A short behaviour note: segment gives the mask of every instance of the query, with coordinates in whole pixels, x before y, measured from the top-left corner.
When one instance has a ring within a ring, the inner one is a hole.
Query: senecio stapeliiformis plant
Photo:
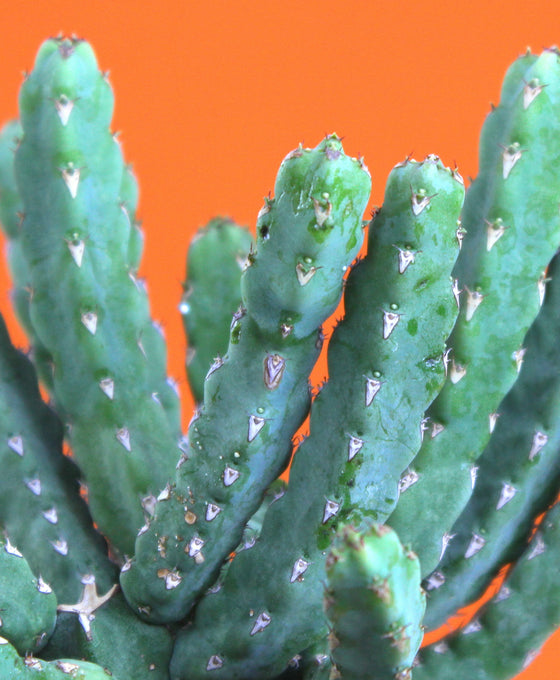
[[[0,318],[0,674],[1,680],[66,678],[132,680],[337,680],[506,680],[525,668],[560,621],[560,509],[554,503],[560,487],[560,261],[560,57],[556,48],[518,58],[506,74],[499,105],[489,114],[482,131],[479,175],[466,192],[461,177],[434,156],[398,163],[389,174],[383,206],[363,223],[371,179],[362,159],[347,157],[337,135],[329,135],[314,148],[297,147],[282,161],[274,190],[258,214],[255,238],[228,218],[215,218],[192,240],[180,308],[189,342],[187,372],[197,407],[186,434],[182,434],[176,385],[166,375],[166,342],[150,315],[147,291],[138,273],[144,241],[136,217],[139,187],[110,128],[114,95],[87,41],[62,37],[45,41],[20,93],[20,119],[6,124],[0,135],[0,219],[7,238],[13,303],[31,344],[27,355],[15,349]],[[477,600],[506,564],[508,570],[500,590],[466,626],[419,650],[425,629],[435,630],[459,609]],[[322,328],[344,294],[344,312],[328,341],[328,379],[313,397],[308,378],[324,343]],[[291,458],[295,433],[309,414],[309,433],[296,449],[288,484],[278,480]],[[366,227],[367,255],[358,257]],[[51,402],[42,401],[39,379]]]

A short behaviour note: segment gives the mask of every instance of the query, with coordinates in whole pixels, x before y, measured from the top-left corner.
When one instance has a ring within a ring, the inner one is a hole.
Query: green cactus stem
[[[52,589],[41,576],[37,577],[32,571],[24,557],[17,547],[10,542],[9,538],[0,539],[0,633],[14,645],[20,654],[35,653],[45,645],[55,626],[57,601]]]
[[[444,381],[445,342],[458,312],[449,275],[459,251],[455,232],[465,190],[459,175],[445,168],[438,158],[431,156],[421,163],[408,160],[394,168],[388,180],[384,204],[370,225],[368,255],[352,269],[344,292],[346,315],[331,336],[328,355],[329,379],[314,401],[311,412],[310,434],[295,453],[287,492],[267,511],[260,538],[255,547],[236,556],[229,568],[221,589],[198,603],[193,624],[179,634],[172,661],[172,680],[204,678],[211,667],[216,678],[257,678],[277,676],[304,649],[319,642],[327,633],[322,604],[325,556],[339,523],[352,523],[360,529],[383,520],[397,501],[399,478],[421,444],[421,436],[432,436],[432,431],[423,432],[423,415]]]
[[[500,403],[516,380],[525,352],[523,340],[541,305],[543,273],[555,253],[560,235],[560,167],[558,163],[560,152],[560,60],[556,50],[548,50],[535,60],[530,56],[522,58],[506,76],[504,100],[488,117],[482,132],[479,176],[467,192],[462,218],[465,231],[461,252],[454,273],[460,293],[461,311],[449,342],[450,348],[448,379],[441,393],[428,412],[430,419],[442,429],[436,438],[426,438],[409,472],[417,481],[403,494],[389,522],[403,540],[418,553],[425,577],[435,569],[452,534],[451,527],[469,500],[476,480],[477,460],[487,443],[499,412]]]
[[[126,676],[114,675],[99,665],[84,661],[72,659],[60,659],[48,662],[28,654],[23,659],[19,656],[16,649],[4,638],[0,636],[0,677],[4,680],[109,680],[125,680]]]
[[[42,654],[50,658],[72,656],[96,662],[117,672],[123,679],[131,676],[138,680],[168,680],[167,666],[171,653],[171,638],[167,630],[142,623],[127,606],[122,595],[114,590],[119,577],[117,567],[108,559],[105,541],[94,529],[85,503],[80,496],[78,471],[74,463],[62,453],[62,424],[41,399],[34,369],[28,358],[12,346],[3,321],[0,316],[0,488],[0,523],[36,574],[53,589],[59,604],[57,626]],[[116,643],[119,647],[119,655],[114,654]],[[0,635],[7,636],[0,627]]]
[[[560,583],[550,575],[556,574],[560,557],[560,505],[556,505],[545,516],[537,532],[504,582],[499,592],[476,618],[456,633],[422,650],[416,667],[413,672],[414,680],[448,680],[451,676],[457,680],[506,680],[518,674],[534,660],[548,636],[560,625]]]
[[[139,186],[111,130],[113,94],[89,44],[79,38],[47,39],[21,89],[20,117],[0,131],[0,221],[7,238],[14,304],[31,345],[27,355],[14,348],[0,316],[0,677],[9,680],[208,680],[506,680],[527,666],[560,621],[560,504],[556,504],[560,485],[560,363],[557,343],[560,328],[560,50],[521,56],[506,73],[499,103],[482,128],[479,176],[465,195],[462,178],[434,156],[398,163],[390,173],[383,204],[368,225],[368,254],[357,262],[371,180],[362,160],[347,156],[338,135],[328,135],[315,149],[300,146],[283,159],[273,191],[258,214],[254,244],[246,231],[221,218],[204,228],[190,250],[182,307],[193,362],[188,368],[197,405],[186,436],[182,435],[177,386],[167,377],[165,334],[151,317],[145,284],[139,276],[144,240],[137,217]],[[478,597],[499,570],[506,574],[502,588],[463,628],[418,652],[423,632]],[[344,289],[344,313],[328,339],[328,379],[313,392],[308,380],[324,341],[322,325],[337,307]],[[296,432],[310,412],[309,433],[298,441],[288,485],[278,479],[294,453]]]
[[[183,295],[179,306],[188,343],[186,369],[189,382],[195,401],[201,404],[204,396],[204,380],[208,371],[217,357],[223,357],[228,349],[230,324],[241,303],[240,283],[242,271],[248,263],[249,254],[252,247],[252,238],[249,231],[228,218],[216,217],[196,233],[189,246],[187,261],[187,276],[183,286]]]
[[[29,274],[29,320],[41,344],[52,355],[54,398],[58,410],[65,417],[73,452],[88,486],[90,508],[97,524],[118,552],[132,553],[136,533],[145,521],[142,500],[159,491],[170,477],[179,454],[177,425],[172,427],[154,384],[165,386],[165,353],[149,352],[155,341],[144,287],[135,275],[139,248],[131,246],[132,221],[125,201],[134,199],[119,145],[109,129],[113,105],[112,89],[98,68],[92,49],[84,40],[59,38],[46,41],[38,52],[35,67],[21,88],[20,105],[23,137],[15,156],[15,173],[23,208],[20,239]]]
[[[18,239],[20,225],[18,216],[21,212],[21,203],[15,180],[13,165],[15,152],[22,135],[21,124],[15,119],[7,122],[0,130],[0,223],[4,232],[9,239]]]
[[[11,293],[12,302],[19,320],[31,341],[33,360],[41,380],[52,393],[53,386],[53,360],[51,355],[41,344],[32,326],[29,314],[29,309],[32,287],[27,263],[21,248],[20,229],[23,209],[14,174],[14,154],[23,134],[19,121],[13,119],[0,130],[0,224],[8,240],[7,258],[14,287]],[[154,369],[150,376],[152,380],[148,387],[151,393],[156,396],[166,411],[169,423],[173,431],[180,432],[180,407],[175,384],[167,377],[163,382],[160,367],[165,361],[166,349],[160,328],[149,319],[141,333],[143,348],[147,357],[155,357],[156,361],[150,361],[148,366]],[[135,216],[138,200],[138,184],[130,166],[126,166],[123,172],[120,195],[122,211],[127,214],[131,222],[129,249],[129,260],[131,268],[136,274],[142,251],[143,236]],[[74,252],[80,257],[81,245]]]
[[[259,506],[266,489],[286,467],[292,451],[292,437],[308,412],[310,400],[308,376],[318,356],[322,340],[320,326],[340,300],[344,272],[360,249],[362,232],[361,221],[372,183],[363,163],[346,155],[336,134],[327,137],[314,149],[298,148],[284,159],[277,176],[274,199],[267,199],[258,219],[256,251],[242,277],[243,310],[233,318],[228,352],[213,364],[205,380],[204,403],[189,428],[188,446],[177,470],[176,479],[161,492],[152,520],[139,532],[134,559],[122,567],[121,584],[130,604],[151,623],[184,619],[199,596],[214,582],[224,561],[240,542],[246,523]]]
[[[273,503],[282,498],[287,489],[287,483],[280,479],[276,479],[268,488],[265,492],[262,502],[257,511],[251,516],[246,525],[243,534],[242,540],[235,551],[237,553],[252,548],[261,535],[264,519],[268,510]]]
[[[420,585],[420,567],[417,556],[403,547],[394,531],[384,525],[375,525],[365,534],[356,531],[351,527],[342,527],[326,560],[326,573],[325,610],[331,626],[329,639],[334,670],[345,680],[406,680],[411,678],[411,668],[423,637],[421,623],[425,608],[425,595]]]
[[[452,539],[436,571],[426,579],[425,587],[430,591],[425,623],[428,628],[435,629],[455,612],[480,597],[501,568],[516,559],[525,546],[536,518],[553,502],[560,484],[560,462],[557,455],[560,445],[560,359],[558,352],[558,338],[560,334],[560,259],[557,254],[547,272],[546,293],[542,307],[524,342],[526,353],[519,377],[498,410],[500,414],[488,445],[478,461],[477,485],[469,502],[451,530]]]
[[[17,188],[14,172],[14,155],[22,135],[21,125],[18,120],[11,120],[3,126],[0,132],[0,226],[7,239],[7,259],[13,285],[10,297],[15,312],[30,341],[35,365],[43,383],[52,390],[52,356],[40,343],[33,329],[29,316],[29,305],[30,295],[28,267],[21,250],[20,229],[23,209]]]

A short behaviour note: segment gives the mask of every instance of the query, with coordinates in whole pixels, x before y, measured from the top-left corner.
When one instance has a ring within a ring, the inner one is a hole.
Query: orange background
[[[560,39],[558,11],[551,2],[510,3],[475,0],[463,3],[426,0],[411,2],[323,0],[169,2],[114,2],[67,0],[18,0],[2,13],[0,121],[16,115],[21,72],[31,67],[41,41],[61,31],[85,37],[95,47],[102,70],[109,69],[117,100],[114,129],[121,130],[126,158],[133,162],[141,187],[140,212],[148,242],[142,270],[148,280],[154,318],[163,322],[168,336],[170,374],[182,380],[184,423],[188,422],[192,405],[183,376],[185,346],[178,308],[187,242],[194,231],[215,214],[229,214],[241,223],[253,226],[264,196],[272,190],[279,161],[300,142],[314,147],[325,133],[335,131],[344,137],[347,153],[363,155],[373,177],[374,188],[370,208],[382,202],[385,179],[392,166],[411,152],[417,158],[436,152],[448,166],[456,163],[465,178],[476,175],[478,134],[491,102],[497,102],[505,68],[530,45],[536,52]],[[560,636],[556,636],[522,678],[529,680],[559,677]],[[21,345],[25,344],[12,317],[7,292],[0,294],[0,306]],[[10,288],[5,272],[0,270],[0,291]]]

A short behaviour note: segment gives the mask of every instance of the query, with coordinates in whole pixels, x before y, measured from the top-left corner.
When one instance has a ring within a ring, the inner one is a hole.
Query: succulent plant
[[[114,94],[87,41],[61,36],[44,42],[20,92],[20,120],[7,123],[0,135],[0,219],[7,240],[13,304],[31,344],[28,355],[14,348],[3,320],[0,324],[0,659],[1,678],[225,679],[441,680],[507,680],[525,667],[560,621],[558,514],[560,422],[560,263],[560,53],[555,49],[519,57],[506,73],[499,106],[490,113],[482,129],[479,176],[466,191],[460,174],[434,155],[398,162],[389,175],[382,207],[364,222],[372,182],[363,159],[348,157],[337,134],[328,135],[314,148],[297,147],[282,160],[273,192],[258,213],[255,237],[228,218],[215,218],[199,231],[190,247],[180,305],[189,345],[186,367],[196,408],[186,433],[182,433],[176,387],[166,374],[166,341],[151,318],[147,290],[138,275],[144,240],[136,218],[139,186],[110,127]],[[485,592],[503,567],[508,569],[500,590],[466,626],[419,650],[425,629],[434,630]],[[322,328],[344,299],[344,312],[327,341],[328,379],[315,390],[309,378],[325,341]],[[295,435],[308,416],[309,432],[296,446]],[[278,479],[289,468],[289,482]]]

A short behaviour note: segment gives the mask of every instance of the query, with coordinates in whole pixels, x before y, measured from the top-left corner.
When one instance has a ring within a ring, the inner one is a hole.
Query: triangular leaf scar
[[[530,81],[525,83],[523,91],[523,106],[525,110],[529,108],[533,101],[540,95],[546,85],[541,84],[539,80],[536,78]]]
[[[62,94],[57,98],[54,101],[55,108],[61,122],[64,127],[68,124],[69,119],[75,104],[74,100],[69,99],[66,95]]]
[[[68,163],[68,165],[64,168],[61,171],[62,178],[70,194],[73,199],[77,197],[78,188],[80,180],[80,176],[81,170],[74,167],[73,163]]]
[[[266,422],[265,418],[258,416],[250,415],[249,419],[248,432],[247,438],[248,442],[252,442],[257,436],[263,428]]]
[[[518,143],[516,142],[503,149],[502,155],[503,169],[503,178],[504,180],[508,178],[512,170],[520,159],[525,150],[521,149]]]
[[[96,335],[98,316],[95,312],[91,311],[86,312],[82,313],[81,318],[82,323],[85,327],[92,335]]]
[[[24,451],[23,440],[20,435],[15,435],[8,439],[8,447],[20,456],[24,456]]]
[[[76,237],[76,238],[66,240],[67,245],[71,255],[74,261],[79,268],[81,268],[84,253],[85,249],[85,244],[84,240],[80,239]]]

